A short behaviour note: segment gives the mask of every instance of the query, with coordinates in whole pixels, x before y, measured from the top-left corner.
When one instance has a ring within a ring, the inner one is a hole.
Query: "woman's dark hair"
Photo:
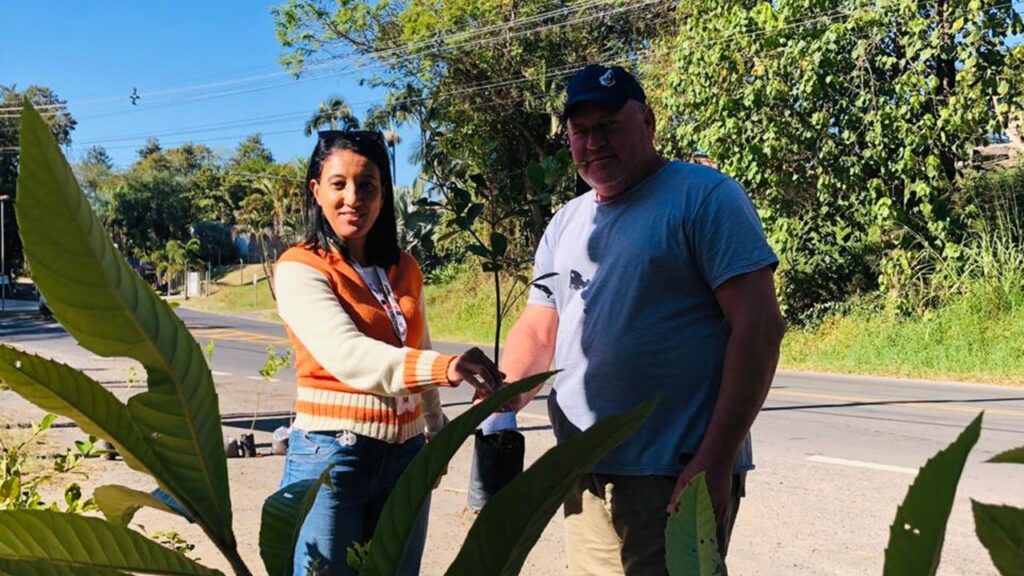
[[[382,204],[379,215],[369,231],[366,240],[366,253],[368,264],[385,267],[398,263],[400,255],[394,204],[394,193],[387,148],[382,134],[378,131],[331,131],[321,131],[309,161],[305,183],[305,206],[307,218],[306,229],[302,244],[318,251],[328,252],[336,248],[348,258],[348,252],[344,240],[335,233],[309,187],[309,181],[320,179],[324,161],[337,150],[350,150],[366,158],[375,164],[379,170],[382,192]]]

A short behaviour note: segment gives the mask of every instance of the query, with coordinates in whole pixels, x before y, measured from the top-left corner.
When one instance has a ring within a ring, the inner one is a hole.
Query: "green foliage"
[[[266,352],[266,359],[264,364],[258,371],[263,380],[257,387],[256,399],[254,407],[253,416],[249,433],[253,434],[258,416],[265,385],[271,381],[275,375],[290,364],[294,352],[290,349],[283,355],[278,355],[276,349],[273,345],[268,345]]]
[[[669,518],[666,530],[666,561],[669,574],[673,576],[686,576],[690,575],[711,576],[722,574],[724,565],[718,548],[715,516],[708,491],[704,472],[694,477],[679,496],[679,509]]]
[[[332,468],[327,468],[319,478],[299,481],[282,488],[269,497],[263,504],[259,538],[260,554],[267,572],[271,576],[289,576],[292,572],[294,553],[300,529],[322,486],[331,487],[330,474]]]
[[[924,465],[908,491],[903,503],[898,508],[895,519],[890,528],[890,537],[885,553],[884,576],[905,575],[909,576],[934,575],[938,568],[948,519],[952,508],[957,486],[968,455],[980,436],[982,417],[980,413],[951,445],[934,456]]]
[[[665,114],[659,132],[666,151],[686,157],[704,152],[747,187],[757,203],[772,243],[780,255],[780,289],[789,317],[798,318],[818,304],[873,291],[888,253],[920,243],[941,252],[962,226],[956,183],[974,148],[1003,131],[1021,104],[1021,62],[1006,41],[1021,30],[1020,18],[1011,4],[987,0],[943,0],[924,4],[909,0],[788,0],[770,3],[699,0],[682,4],[678,15],[684,22],[675,38],[657,47],[668,55],[651,58],[646,75],[651,101]]]
[[[37,441],[56,421],[57,415],[48,414],[37,422],[33,422],[29,435],[17,443],[0,441],[0,510],[30,509],[60,511],[59,503],[46,503],[39,491],[44,485],[53,483],[72,475],[86,476],[76,470],[84,459],[95,456],[98,452],[94,437],[77,441],[73,448],[68,448],[53,459],[51,471],[38,472],[38,463],[33,467],[33,449]],[[83,498],[78,483],[69,483],[64,488],[64,513],[82,513],[96,509],[92,498]]]
[[[0,115],[0,196],[7,196],[11,199],[0,204],[0,210],[4,211],[6,234],[0,241],[4,243],[6,263],[9,271],[17,273],[22,272],[24,261],[20,238],[17,232],[19,224],[14,217],[13,201],[17,196],[16,184],[19,161],[18,147],[20,128],[20,122],[16,114],[5,113]],[[64,107],[66,100],[60,99],[52,89],[44,86],[32,85],[23,90],[19,90],[16,85],[0,85],[0,108],[8,109],[20,107],[26,99],[36,106],[49,106],[45,121],[60,145],[71,144],[71,133],[78,123]]]
[[[307,137],[322,129],[337,130],[354,130],[360,128],[360,123],[358,119],[353,113],[347,102],[341,96],[332,96],[326,101],[321,102],[317,110],[305,123],[303,132]]]
[[[201,350],[182,323],[117,254],[88,205],[61,154],[38,114],[28,106],[23,116],[19,186],[22,194],[16,206],[27,256],[32,265],[37,285],[59,320],[84,348],[102,356],[125,356],[140,362],[147,371],[148,391],[133,396],[126,407],[95,381],[66,366],[0,346],[0,377],[33,402],[74,419],[85,429],[111,441],[130,466],[152,473],[164,489],[194,517],[233,564],[240,564],[232,531],[226,464],[216,393]],[[59,234],[53,234],[52,221],[64,222]]]
[[[992,463],[1009,463],[1024,464],[1024,446],[998,454],[988,461]]]
[[[540,537],[544,528],[570,491],[604,454],[634,433],[642,424],[657,402],[652,400],[626,413],[605,418],[578,435],[548,451],[526,470],[490,499],[474,522],[459,553],[446,573],[453,576],[484,574],[511,576],[518,574],[530,550]]]
[[[529,0],[512,6],[500,0],[458,2],[447,0],[420,0],[366,4],[356,1],[288,0],[273,10],[279,40],[286,51],[281,62],[299,74],[308,59],[341,50],[378,62],[380,73],[366,80],[389,91],[382,113],[398,123],[412,123],[420,128],[420,141],[414,157],[436,189],[428,190],[428,198],[449,197],[456,187],[479,195],[468,204],[479,203],[481,198],[508,195],[523,212],[497,231],[509,240],[511,253],[522,257],[536,245],[555,205],[572,195],[571,182],[562,182],[554,193],[535,187],[527,173],[531,162],[543,163],[565,145],[558,117],[565,77],[588,63],[643,51],[649,40],[668,28],[665,18],[636,17],[640,7],[657,14],[666,4],[639,5],[621,0],[612,0],[597,7],[583,0],[574,0],[555,7],[547,0]],[[553,29],[551,33],[532,33],[541,26]],[[492,230],[482,230],[483,237],[489,237]]]
[[[941,250],[932,248],[921,238],[909,249],[892,251],[883,268],[882,280],[886,305],[901,314],[920,314],[966,296],[982,301],[996,314],[1008,313],[1024,304],[1024,226],[1021,218],[1024,213],[1024,170],[1018,168],[1007,171],[971,174],[964,181],[961,195],[969,206],[962,215],[967,227],[955,243],[947,243]]]
[[[131,530],[96,518],[38,510],[0,511],[0,569],[13,574],[26,574],[28,570],[42,566],[55,570],[65,570],[76,574],[91,568],[94,574],[110,574],[141,573],[159,575],[172,575],[219,576],[221,572],[203,567],[173,550],[168,549]]]
[[[425,445],[396,483],[382,510],[372,538],[373,546],[364,566],[363,576],[384,576],[396,573],[409,536],[412,532],[418,516],[432,488],[443,475],[449,461],[464,442],[487,416],[516,397],[541,385],[553,373],[541,373],[503,387],[487,399],[477,404],[449,423]],[[477,573],[488,573],[484,570]]]
[[[94,493],[94,498],[99,509],[109,521],[126,527],[140,508],[147,507],[173,514],[175,512],[169,506],[151,494],[117,485],[106,485],[95,488]]]
[[[1007,506],[989,505],[972,500],[972,510],[979,539],[988,550],[994,564],[1002,576],[1021,576],[1024,572],[1024,509]]]

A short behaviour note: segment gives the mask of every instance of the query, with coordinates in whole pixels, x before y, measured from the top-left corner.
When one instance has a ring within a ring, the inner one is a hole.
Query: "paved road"
[[[916,470],[937,451],[946,446],[978,412],[985,410],[983,433],[963,477],[947,540],[945,556],[946,574],[995,574],[973,534],[968,498],[1024,506],[1024,467],[982,463],[997,453],[1024,444],[1024,387],[1018,388],[780,372],[755,427],[755,457],[761,469],[750,478],[750,493],[736,536],[751,544],[733,551],[734,564],[752,568],[738,573],[777,574],[861,574],[879,571],[888,525]],[[201,344],[211,339],[215,344],[212,367],[221,397],[221,412],[238,415],[253,411],[253,387],[268,386],[261,412],[282,414],[293,398],[291,369],[281,372],[271,384],[262,384],[257,372],[264,362],[268,344],[283,352],[288,347],[283,329],[277,324],[179,309],[179,314]],[[30,315],[0,316],[0,340],[67,357],[76,354],[76,344],[55,324]],[[521,424],[539,434],[538,438],[550,438],[543,403],[539,400],[529,407]],[[468,390],[458,389],[444,392],[443,403],[455,410],[468,401]],[[455,353],[465,346],[439,342],[437,348]]]

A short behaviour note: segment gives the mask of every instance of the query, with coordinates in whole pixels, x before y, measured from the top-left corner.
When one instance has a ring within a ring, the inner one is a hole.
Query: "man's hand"
[[[668,514],[674,514],[679,508],[678,500],[680,495],[693,478],[700,472],[704,472],[710,498],[715,514],[716,522],[721,525],[731,504],[733,471],[731,465],[710,466],[694,459],[684,469],[678,478],[667,506]]]

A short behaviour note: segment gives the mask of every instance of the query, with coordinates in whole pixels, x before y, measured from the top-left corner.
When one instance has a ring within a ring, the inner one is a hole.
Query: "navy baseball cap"
[[[646,104],[645,92],[636,79],[622,67],[593,64],[585,67],[569,80],[566,91],[566,98],[561,119],[566,120],[575,105],[586,102],[593,102],[613,112],[620,110],[630,98]]]

